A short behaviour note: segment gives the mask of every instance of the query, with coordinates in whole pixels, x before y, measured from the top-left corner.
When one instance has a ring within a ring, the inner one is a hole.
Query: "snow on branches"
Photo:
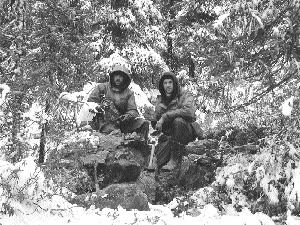
[[[8,85],[4,84],[0,84],[0,106],[2,106],[6,99],[6,95],[10,92],[10,87]]]
[[[46,181],[43,173],[40,168],[36,164],[33,157],[28,157],[19,162],[15,164],[12,164],[6,161],[0,161],[0,184],[1,182],[0,191],[0,207],[2,208],[2,212],[10,207],[12,211],[10,213],[17,209],[22,211],[23,207],[22,204],[33,204],[46,197],[47,195],[52,193],[52,191],[48,185]]]
[[[289,97],[291,98],[286,99],[282,105],[281,105],[279,109],[280,109],[283,115],[287,117],[290,117],[292,113],[294,100],[296,98],[293,96]]]

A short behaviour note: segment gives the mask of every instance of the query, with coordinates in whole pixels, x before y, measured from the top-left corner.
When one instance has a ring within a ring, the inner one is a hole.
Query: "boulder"
[[[110,184],[128,182],[135,182],[138,178],[143,168],[146,164],[150,151],[148,146],[137,141],[128,140],[124,144],[124,139],[122,135],[118,134],[113,134],[107,135],[97,132],[87,132],[85,131],[72,134],[69,138],[56,149],[52,151],[47,159],[47,164],[58,172],[64,171],[64,174],[60,178],[59,182],[65,185],[69,189],[78,194],[83,194],[83,190],[93,191],[97,191],[110,185]],[[77,184],[75,181],[77,178]]]
[[[186,189],[197,189],[208,185],[212,183],[214,179],[215,175],[215,171],[221,161],[218,159],[204,155],[200,156],[200,155],[191,154],[186,157],[184,157],[178,177],[178,181],[180,185],[181,186],[182,186]]]
[[[143,171],[142,172],[136,182],[137,184],[140,188],[147,196],[148,200],[150,203],[154,203],[155,201],[156,190],[157,186],[155,178],[155,173],[151,172]]]
[[[157,183],[155,203],[165,203],[171,201],[175,197],[180,195],[184,195],[188,190],[193,190],[201,188],[210,185],[214,181],[216,168],[223,162],[221,156],[217,151],[213,150],[205,149],[205,153],[201,155],[197,154],[189,154],[186,156],[184,156],[180,166],[172,171],[165,171],[161,170],[157,175],[156,179]]]
[[[217,149],[218,147],[218,140],[212,139],[205,139],[203,140],[199,140],[189,143],[185,148],[186,150],[186,154],[195,154],[200,155],[204,154],[209,151],[213,149]]]
[[[137,149],[132,147],[124,146],[121,145],[113,151],[100,151],[95,154],[88,155],[81,158],[84,167],[94,182],[96,179],[100,189],[114,183],[133,182],[137,180],[146,161],[146,157],[144,157],[142,152]]]

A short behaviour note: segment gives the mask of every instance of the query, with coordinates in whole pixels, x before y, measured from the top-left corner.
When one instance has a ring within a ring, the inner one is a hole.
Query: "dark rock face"
[[[52,152],[48,159],[49,165],[61,175],[59,182],[77,195],[75,198],[69,199],[72,202],[82,206],[89,207],[94,204],[97,208],[103,209],[107,207],[116,209],[119,205],[127,210],[137,209],[138,210],[149,210],[147,194],[154,195],[150,186],[156,187],[151,179],[143,179],[141,175],[142,170],[146,165],[150,151],[149,146],[135,140],[124,143],[122,136],[114,135],[106,135],[96,132],[85,134],[88,138],[80,139],[81,134],[75,133],[70,142],[69,140],[57,150]]]
[[[111,177],[114,177],[114,179],[107,177],[107,181],[103,183],[108,183],[112,182],[117,183],[129,182],[133,182],[137,180],[140,174],[141,170],[141,165],[136,162],[137,161],[131,160],[121,159],[114,162],[115,163],[108,164],[108,168],[110,172]]]
[[[112,197],[106,198],[99,198],[99,192],[105,191],[104,196],[108,191],[116,192],[118,197],[125,196],[130,200],[130,206],[123,203],[122,207],[129,209],[134,207],[140,209],[145,210],[144,202],[144,197],[150,202],[155,204],[157,202],[165,203],[171,200],[177,193],[177,188],[186,190],[199,188],[207,185],[213,181],[215,166],[213,161],[215,157],[210,157],[212,150],[218,148],[218,141],[214,140],[203,140],[192,143],[186,147],[186,155],[181,165],[173,171],[169,171],[149,172],[143,169],[148,166],[148,160],[151,148],[134,141],[126,143],[122,142],[122,136],[106,135],[94,132],[90,134],[96,144],[92,146],[88,143],[83,144],[75,138],[73,142],[67,144],[58,152],[54,155],[58,158],[61,167],[68,170],[70,174],[78,173],[79,170],[82,176],[73,180],[67,187],[73,191],[79,196],[76,201],[82,197],[97,196],[97,203],[93,200],[80,204],[92,204],[91,201],[96,204],[102,207],[117,207],[113,204],[121,203],[117,199]],[[131,195],[134,186],[138,197]],[[132,206],[133,202],[140,207]]]
[[[78,196],[71,200],[71,202],[87,208],[93,205],[101,210],[104,208],[109,208],[116,209],[120,206],[127,210],[135,209],[141,211],[148,211],[149,207],[147,197],[135,183],[124,183],[120,184],[114,184],[110,185],[102,190],[98,192],[93,193],[89,193]]]
[[[94,186],[94,191],[98,188],[102,189],[111,184],[129,182],[135,182],[138,178],[143,168],[146,164],[147,158],[150,153],[149,147],[133,141],[126,144],[124,144],[122,137],[117,135],[107,135],[96,132],[91,132],[86,140],[80,140],[80,138],[76,139],[77,136],[70,141],[63,145],[63,147],[51,153],[50,157],[48,158],[48,162],[57,167],[67,169],[71,174],[78,170],[85,174],[93,182],[88,186]],[[67,187],[73,191],[75,187]],[[75,191],[76,194],[82,194],[79,190],[79,192]]]
[[[101,151],[96,154],[100,154],[102,157],[98,158],[92,155],[86,156],[81,158],[84,167],[87,171],[92,180],[97,182],[100,188],[103,188],[109,185],[114,183],[135,182],[138,178],[141,172],[143,166],[145,165],[146,159],[143,155],[143,153],[132,147],[126,146],[119,146],[119,147],[107,153],[101,153]]]
[[[228,145],[221,149],[220,141],[215,139],[207,139],[195,141],[186,146],[182,162],[179,167],[172,171],[155,171],[150,172],[146,170],[148,164],[151,146],[134,141],[128,141],[125,143],[121,136],[115,135],[107,135],[95,132],[91,132],[89,138],[91,138],[93,144],[85,139],[83,141],[73,138],[72,141],[67,143],[48,158],[49,164],[57,169],[57,173],[62,177],[60,181],[66,187],[79,195],[70,201],[86,207],[93,205],[101,209],[107,207],[116,209],[119,205],[128,210],[134,209],[143,210],[149,210],[148,202],[155,204],[163,204],[172,201],[174,197],[182,196],[191,191],[210,185],[214,180],[216,170],[223,162],[223,155],[239,152],[254,153],[259,149],[258,145],[253,144],[233,147]],[[244,139],[246,134],[242,132],[233,132],[236,138],[235,142],[243,144],[246,143]]]
[[[209,150],[216,149],[219,147],[218,144],[218,140],[212,139],[203,139],[205,140],[201,140],[190,143],[186,146],[186,153],[189,154],[193,154],[200,155],[204,154]]]
[[[143,192],[147,195],[148,199],[149,202],[153,203],[155,202],[156,190],[157,186],[155,178],[155,173],[153,172],[148,172],[144,170],[140,175],[136,182],[137,184]]]
[[[215,175],[215,171],[217,168],[220,162],[218,159],[212,157],[195,155],[191,154],[186,157],[184,157],[179,175],[178,177],[180,186],[184,187],[186,189],[196,189],[207,186],[207,185],[211,184],[214,180]]]
[[[188,192],[192,190],[196,190],[203,187],[210,185],[214,181],[215,175],[215,171],[222,161],[218,156],[212,156],[208,154],[203,152],[202,155],[193,154],[189,154],[183,157],[180,167],[172,171],[162,171],[157,175],[156,179],[157,183],[156,196],[155,203],[163,203],[172,201],[173,198],[184,195]]]

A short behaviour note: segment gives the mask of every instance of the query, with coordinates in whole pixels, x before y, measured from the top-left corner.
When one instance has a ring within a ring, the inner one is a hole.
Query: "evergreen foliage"
[[[262,127],[268,137],[261,141],[269,161],[264,158],[257,164],[264,168],[275,162],[278,170],[268,181],[273,182],[275,190],[280,185],[278,201],[283,200],[280,211],[291,210],[295,215],[299,213],[298,193],[292,187],[288,190],[282,187],[297,184],[295,178],[283,176],[284,180],[277,177],[288,165],[298,167],[295,174],[299,172],[299,165],[294,165],[294,161],[299,162],[299,127],[297,108],[299,104],[300,45],[300,0],[237,0],[233,1],[223,0],[202,1],[196,0],[97,0],[0,0],[0,134],[1,141],[0,149],[4,154],[6,160],[13,164],[19,163],[30,154],[37,156],[39,162],[44,163],[49,143],[53,149],[60,144],[67,131],[78,129],[75,116],[83,99],[79,94],[73,102],[63,101],[60,94],[64,92],[79,92],[87,82],[107,82],[109,69],[115,61],[121,59],[131,66],[131,74],[134,82],[142,87],[148,93],[157,86],[159,78],[163,71],[172,70],[180,79],[180,83],[195,94],[198,111],[198,119],[207,130],[212,131],[228,126],[246,129]],[[263,185],[255,176],[256,171],[248,175],[244,168],[240,168],[239,174],[248,177],[239,190],[249,199],[256,201],[258,195],[264,195],[264,201],[259,205],[252,205],[258,212],[260,207],[265,207],[269,200],[267,191],[251,186],[253,183]],[[30,122],[38,126],[38,144],[31,146],[26,140]],[[39,112],[32,118],[24,115],[35,104],[40,105]],[[215,186],[226,194],[231,194],[232,188],[224,184]],[[220,133],[219,144],[227,137],[228,141],[233,130]],[[5,84],[10,89],[3,98]],[[8,214],[12,211],[8,204],[4,207]],[[77,174],[79,179],[86,180],[85,175]],[[207,114],[204,120],[199,117],[201,113]],[[219,174],[224,179],[224,168]],[[280,156],[283,162],[276,161]]]

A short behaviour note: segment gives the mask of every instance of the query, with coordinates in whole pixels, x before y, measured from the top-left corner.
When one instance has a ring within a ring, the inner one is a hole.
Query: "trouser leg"
[[[175,119],[174,119],[172,123],[172,127],[171,134],[172,139],[179,142],[181,144],[185,145],[194,140],[193,129],[190,123],[184,120],[183,118],[179,117]]]
[[[157,165],[159,169],[163,166],[170,160],[171,153],[172,147],[173,149],[172,144],[173,144],[170,138],[169,139],[158,143],[155,149],[155,153]]]
[[[167,140],[165,140],[158,144],[156,151],[157,163],[158,167],[160,168],[167,163],[171,161],[172,166],[168,165],[167,166],[170,170],[174,168],[176,164],[178,164],[181,162],[184,149],[184,146],[195,139],[193,135],[193,132],[191,124],[181,118],[176,118],[171,122],[163,125],[163,133],[169,136]]]
[[[142,125],[137,129],[136,128],[136,132],[140,134],[140,135],[144,140],[147,144],[148,139],[150,126],[150,122],[148,121],[144,121]]]
[[[93,120],[89,122],[89,125],[93,128],[91,129],[99,131],[100,127],[100,121],[104,118],[102,117],[104,116],[99,113],[97,113],[93,118]]]

